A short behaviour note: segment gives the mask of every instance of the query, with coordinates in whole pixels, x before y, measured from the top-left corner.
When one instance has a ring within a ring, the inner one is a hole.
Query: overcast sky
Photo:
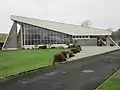
[[[49,20],[62,22],[67,23],[76,24],[80,25],[81,23],[82,22],[86,20],[91,20],[92,24],[92,27],[105,28],[103,29],[112,28],[116,29],[120,28],[120,0],[1,0],[0,5],[0,32],[4,33],[8,33],[10,30],[11,26],[13,22],[10,19],[10,15],[15,15],[29,17],[41,19],[45,20]]]

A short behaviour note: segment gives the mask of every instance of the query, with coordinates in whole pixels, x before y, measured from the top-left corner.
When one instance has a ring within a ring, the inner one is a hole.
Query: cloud
[[[12,24],[12,22],[9,18],[11,14],[20,16],[24,16],[29,17],[43,19],[55,21],[58,21],[66,23],[76,24],[80,25],[80,23],[86,20],[91,20],[91,23],[92,21],[94,27],[105,28],[115,28],[115,29],[120,27],[120,11],[119,13],[120,4],[119,6],[120,1],[118,0],[2,0],[0,4],[0,32],[9,32]]]

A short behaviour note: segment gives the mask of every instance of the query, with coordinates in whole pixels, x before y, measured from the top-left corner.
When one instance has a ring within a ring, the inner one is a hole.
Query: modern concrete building
[[[110,45],[111,43],[117,45],[111,37],[112,32],[110,31],[105,30],[101,29],[93,28],[89,27],[91,28],[82,27],[78,25],[67,24],[63,23],[50,21],[44,20],[42,20],[30,18],[18,16],[13,16],[12,14],[11,19],[13,22],[13,24],[8,36],[4,44],[3,49],[11,49],[26,48],[31,48],[35,45],[39,46],[40,45],[44,45],[61,46],[65,46],[66,44],[74,42],[76,44],[84,45],[85,46],[89,46]],[[18,31],[17,24],[21,25],[20,26],[20,28]]]

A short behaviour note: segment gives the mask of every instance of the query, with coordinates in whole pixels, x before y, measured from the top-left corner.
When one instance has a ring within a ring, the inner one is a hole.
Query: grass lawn
[[[41,67],[47,66],[52,64],[53,56],[56,52],[67,50],[69,49],[49,49],[47,50],[24,50],[8,51],[0,51],[0,77],[9,75],[18,73],[29,70]]]
[[[111,78],[106,81],[98,90],[120,90],[120,69],[118,72],[114,74]]]

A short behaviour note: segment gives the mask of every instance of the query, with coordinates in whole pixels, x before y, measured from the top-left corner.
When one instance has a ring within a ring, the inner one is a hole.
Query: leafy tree
[[[106,30],[112,31],[113,29],[114,28],[109,28]]]
[[[90,27],[92,24],[90,20],[87,20],[81,23],[81,27]]]

